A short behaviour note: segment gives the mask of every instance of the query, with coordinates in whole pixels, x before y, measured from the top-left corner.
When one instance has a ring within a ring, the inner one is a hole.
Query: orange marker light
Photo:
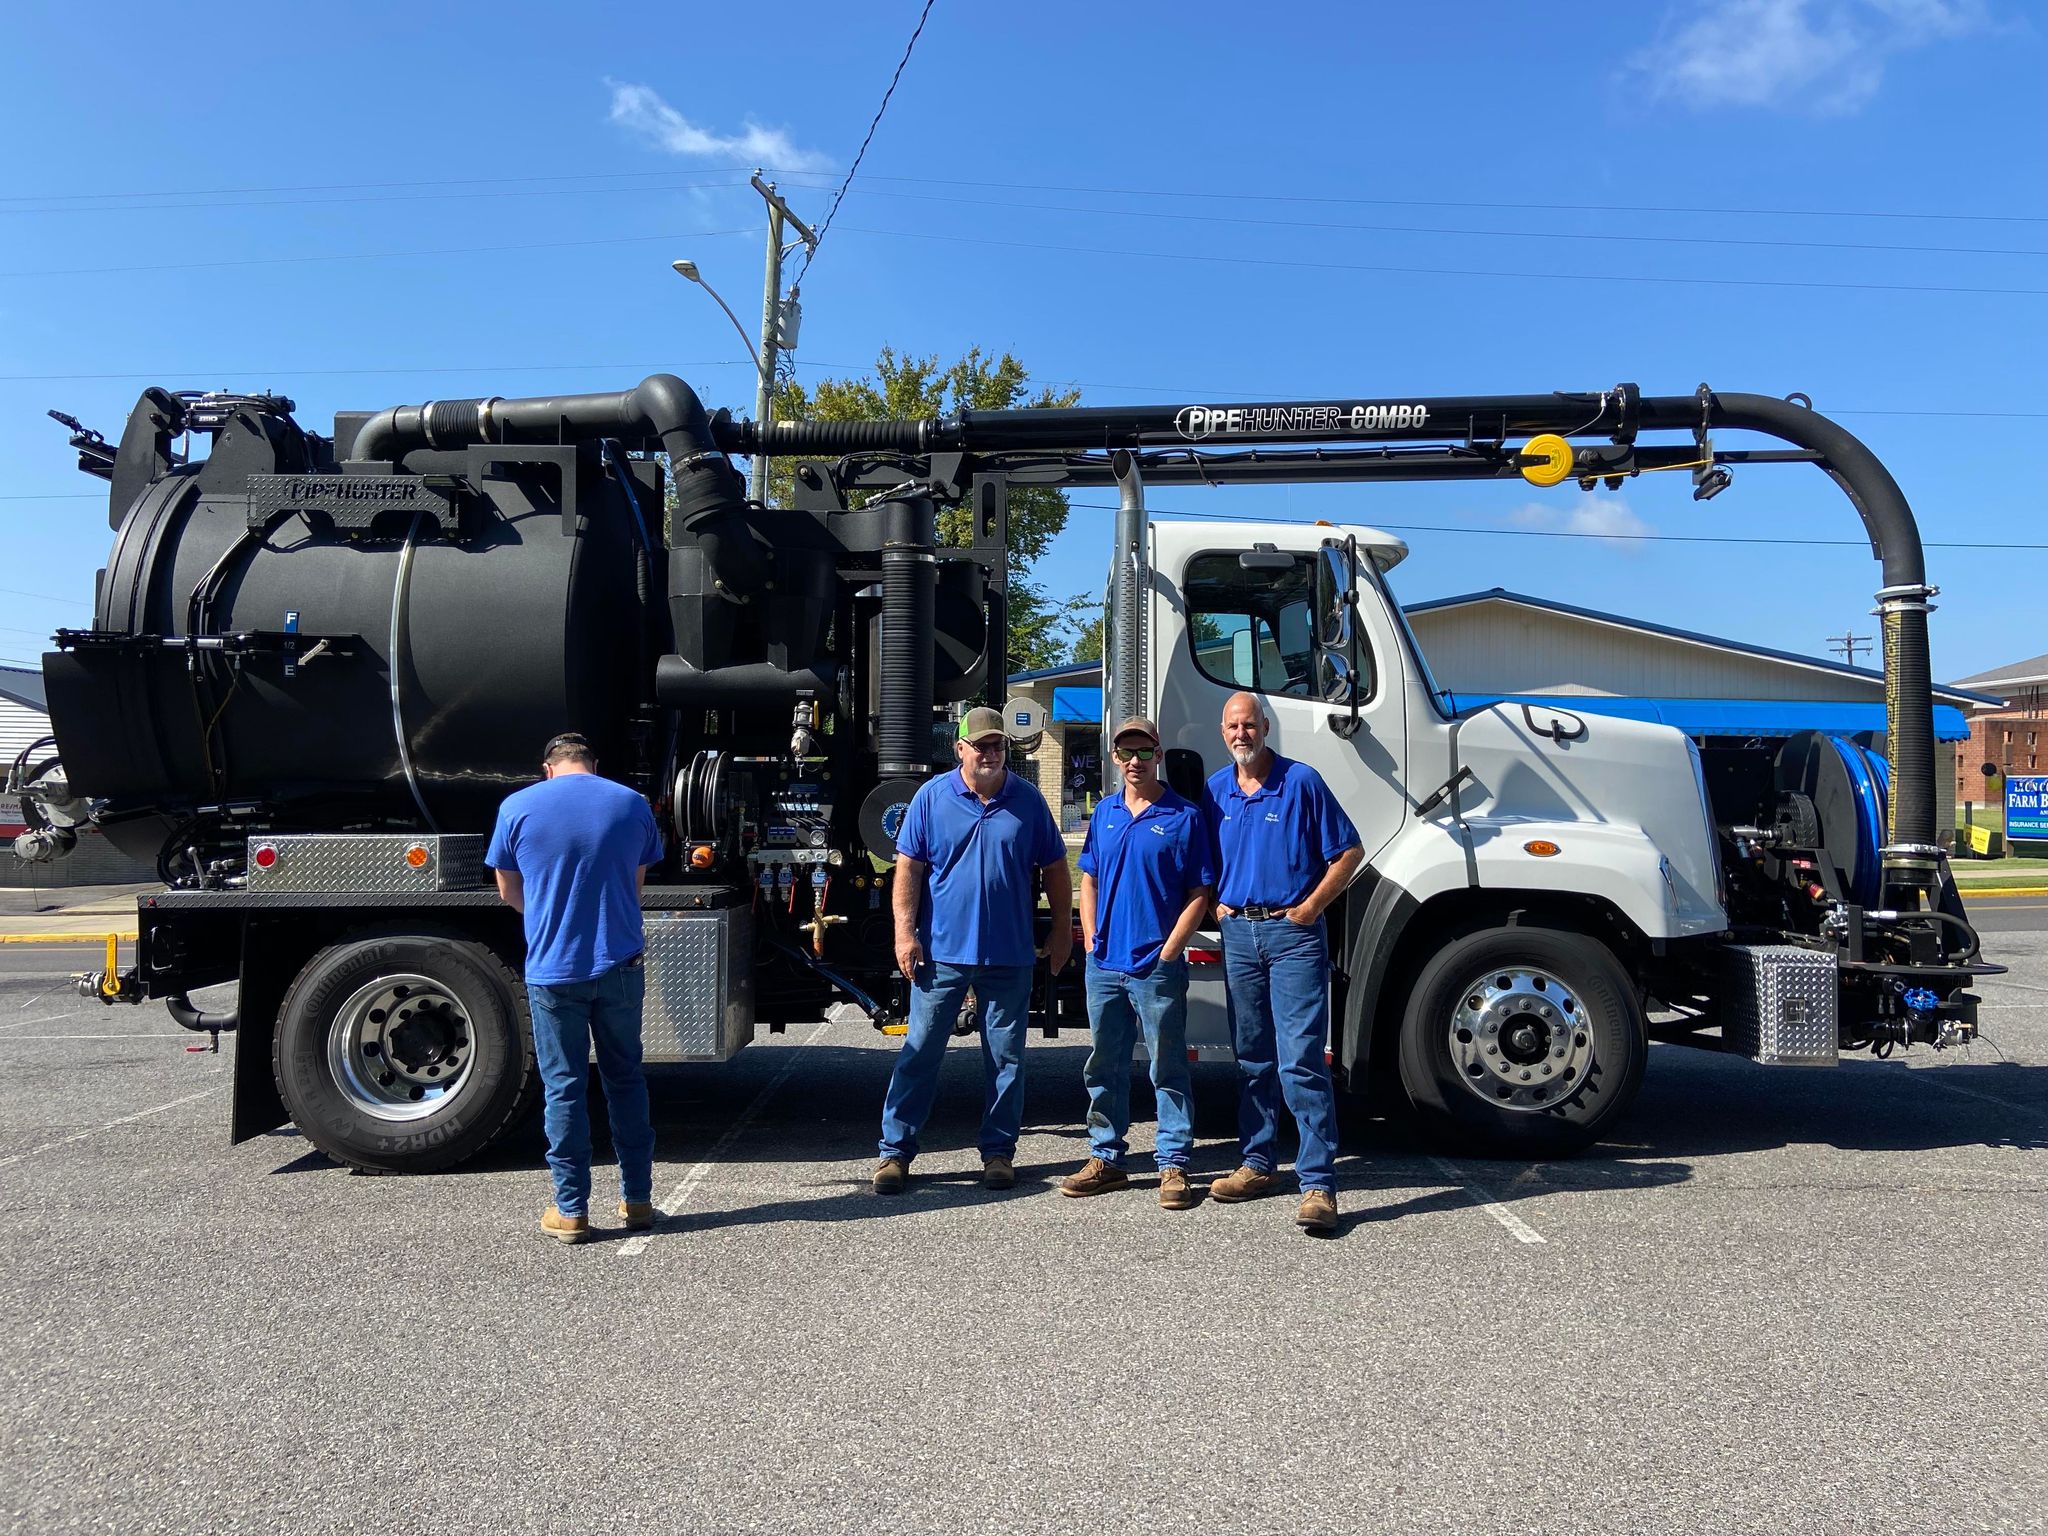
[[[1532,840],[1523,845],[1524,851],[1533,856],[1543,858],[1556,856],[1561,850],[1556,843],[1545,840]]]
[[[404,853],[404,860],[408,867],[417,870],[425,867],[429,859],[428,849],[424,844],[416,843],[407,847]]]
[[[692,845],[690,852],[690,864],[693,869],[709,869],[715,864],[715,851],[713,845],[706,843]]]

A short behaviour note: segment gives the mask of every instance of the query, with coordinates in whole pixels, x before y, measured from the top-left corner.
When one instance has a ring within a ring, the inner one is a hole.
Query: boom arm
[[[1584,484],[1673,458],[1670,447],[1636,446],[1639,433],[1685,433],[1696,441],[1692,456],[1722,462],[1778,458],[1815,463],[1842,487],[1860,517],[1884,576],[1877,598],[1885,627],[1885,687],[1894,782],[1883,868],[1887,901],[1914,906],[1937,880],[1941,854],[1935,843],[1932,700],[1926,619],[1930,599],[1919,532],[1902,491],[1876,456],[1847,430],[1802,403],[1747,393],[1646,397],[1631,383],[1592,393],[1454,397],[1364,398],[1229,405],[1204,404],[969,412],[939,418],[849,422],[713,422],[723,451],[797,456],[885,454],[1088,455],[1147,449],[1184,449],[1192,478],[1234,478],[1204,473],[1206,460],[1226,458],[1255,479],[1460,479],[1512,474],[1516,459],[1508,440],[1547,432],[1571,439],[1601,438],[1623,450],[1589,444],[1574,446],[1574,470]],[[1715,453],[1708,440],[1713,429],[1758,431],[1805,450],[1794,454]],[[1355,445],[1268,456],[1239,452],[1265,444]],[[1448,442],[1458,446],[1432,453],[1398,445]]]

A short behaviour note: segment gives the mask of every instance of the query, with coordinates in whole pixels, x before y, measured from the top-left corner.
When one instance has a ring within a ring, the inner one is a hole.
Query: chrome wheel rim
[[[430,977],[409,973],[382,976],[358,989],[339,1008],[329,1032],[328,1061],[336,1085],[353,1108],[379,1119],[402,1122],[421,1119],[438,1111],[465,1086],[474,1062],[474,1032],[467,1010],[445,986]]]
[[[1580,1090],[1594,1062],[1592,1026],[1579,997],[1554,974],[1524,965],[1479,972],[1460,993],[1448,1024],[1448,1047],[1457,1075],[1468,1090],[1496,1108],[1539,1113],[1554,1108]]]

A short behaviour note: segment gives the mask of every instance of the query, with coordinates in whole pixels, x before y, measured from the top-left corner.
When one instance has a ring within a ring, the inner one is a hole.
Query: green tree
[[[1009,352],[992,359],[975,347],[950,365],[933,356],[908,356],[884,347],[870,376],[819,380],[809,386],[791,379],[777,386],[774,411],[778,420],[813,421],[912,419],[950,415],[962,409],[977,411],[1070,407],[1079,401],[1079,390],[1032,389],[1026,367]],[[1012,487],[1009,499],[1009,672],[1028,670],[1068,660],[1068,637],[1090,605],[1086,598],[1056,598],[1030,579],[1032,567],[1067,524],[1068,506],[1064,493],[1053,487]],[[940,508],[937,530],[942,543],[963,547],[972,541],[971,515],[965,508]],[[769,500],[787,506],[793,499],[794,460],[774,458],[770,463]]]
[[[1086,605],[1092,612],[1091,616],[1081,623],[1071,651],[1071,659],[1075,661],[1101,660],[1103,655],[1103,632],[1104,618],[1100,605],[1091,602]],[[1083,603],[1083,599],[1075,599],[1077,604]]]

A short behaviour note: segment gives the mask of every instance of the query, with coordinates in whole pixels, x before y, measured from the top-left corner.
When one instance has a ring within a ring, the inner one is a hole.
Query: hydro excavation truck
[[[117,445],[69,423],[82,468],[108,481],[114,542],[88,630],[61,631],[43,662],[55,742],[24,755],[10,775],[36,814],[22,852],[55,857],[85,822],[157,867],[165,889],[141,898],[134,960],[81,983],[109,1003],[161,999],[187,1029],[235,1036],[233,1138],[292,1121],[326,1154],[364,1169],[430,1171],[475,1154],[514,1121],[534,1093],[517,917],[491,891],[480,853],[499,800],[536,777],[538,746],[559,729],[587,733],[605,770],[645,794],[672,837],[646,888],[649,1060],[721,1061],[770,1030],[851,1004],[880,1028],[902,1018],[889,915],[894,832],[917,785],[948,766],[947,714],[1004,695],[1007,496],[1018,486],[1118,488],[1106,621],[1106,720],[1150,713],[1166,732],[1168,778],[1188,792],[1222,759],[1215,724],[1231,691],[1261,695],[1280,750],[1318,768],[1362,832],[1368,861],[1332,914],[1332,1060],[1346,1088],[1411,1107],[1454,1149],[1541,1157],[1584,1147],[1629,1106],[1655,1034],[1780,1065],[1973,1038],[1979,949],[1936,840],[1927,584],[1915,522],[1895,481],[1863,445],[1801,400],[1712,393],[1646,398],[1632,384],[1590,393],[1015,411],[886,422],[756,424],[707,411],[686,383],[660,374],[620,393],[453,400],[336,416],[330,436],[305,431],[280,396],[144,392]],[[1843,487],[1880,561],[1889,734],[1883,744],[1818,735],[1701,750],[1678,731],[1557,704],[1461,708],[1435,685],[1387,581],[1406,547],[1371,527],[1149,520],[1145,488],[1456,479],[1611,486],[1646,470],[1689,470],[1703,500],[1739,465],[1808,465]],[[750,503],[730,456],[763,452],[796,460],[792,507]],[[1074,968],[1038,989],[1044,1028],[1085,1027]],[[965,509],[968,543],[939,543],[939,508]],[[233,1007],[208,1013],[189,994],[231,981]],[[1720,447],[1734,430],[1778,439],[1782,447]]]

